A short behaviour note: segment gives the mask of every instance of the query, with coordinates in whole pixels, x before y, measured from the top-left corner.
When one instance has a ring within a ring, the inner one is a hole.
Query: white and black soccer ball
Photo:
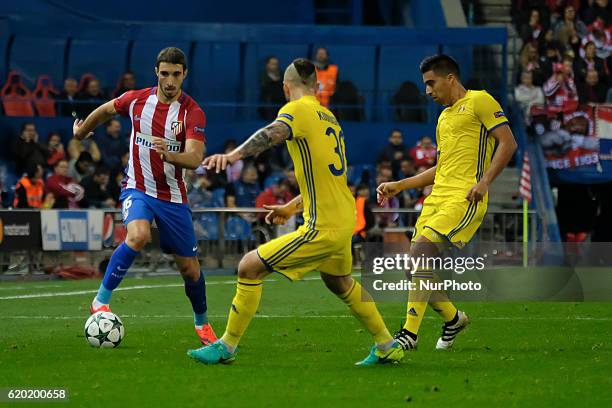
[[[85,338],[91,346],[100,348],[115,348],[120,344],[125,334],[124,326],[120,318],[112,312],[107,312],[101,311],[90,316],[85,323]]]

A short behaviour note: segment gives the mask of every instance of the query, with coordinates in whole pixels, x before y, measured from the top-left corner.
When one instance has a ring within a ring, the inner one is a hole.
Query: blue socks
[[[103,280],[95,300],[103,304],[108,304],[110,300],[113,291],[121,282],[138,253],[138,252],[131,249],[124,241],[113,253],[108,264]]]
[[[206,294],[205,283],[203,273],[200,272],[199,279],[195,281],[184,279],[185,285],[185,293],[191,302],[194,313],[194,320],[195,326],[201,326],[208,323],[207,313]]]

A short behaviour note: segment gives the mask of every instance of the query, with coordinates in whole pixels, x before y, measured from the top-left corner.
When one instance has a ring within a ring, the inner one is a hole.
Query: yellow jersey
[[[356,221],[355,201],[347,185],[346,170],[348,166],[345,153],[344,135],[340,126],[333,114],[319,103],[315,96],[304,96],[299,99],[288,103],[280,110],[276,120],[283,123],[289,127],[291,134],[286,143],[294,165],[296,177],[303,200],[304,212],[304,228],[311,230],[344,229],[353,229]]]
[[[438,119],[436,130],[437,152],[438,156],[434,184],[431,195],[431,202],[437,198],[455,198],[459,200],[465,199],[467,193],[482,177],[490,165],[495,144],[495,140],[490,134],[494,129],[508,123],[506,116],[498,102],[489,94],[485,91],[468,90],[465,96],[450,106],[443,110]],[[484,198],[484,202],[488,202],[488,193]]]

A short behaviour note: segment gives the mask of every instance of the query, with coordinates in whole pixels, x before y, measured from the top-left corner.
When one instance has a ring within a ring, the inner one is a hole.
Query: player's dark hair
[[[300,77],[302,83],[307,86],[314,86],[316,83],[315,65],[310,61],[306,59],[302,58],[297,58],[292,63],[296,69],[297,72]],[[312,82],[314,77],[314,83]]]
[[[183,66],[184,72],[187,68],[187,59],[183,51],[176,47],[167,47],[160,51],[157,57],[156,63],[156,67],[159,68],[160,63],[164,62],[172,64],[179,64]]]
[[[429,71],[434,71],[434,73],[444,75],[452,74],[458,78],[460,77],[460,71],[459,66],[455,60],[451,57],[447,55],[443,54],[440,54],[432,56],[427,57],[420,63],[420,72],[423,74]]]

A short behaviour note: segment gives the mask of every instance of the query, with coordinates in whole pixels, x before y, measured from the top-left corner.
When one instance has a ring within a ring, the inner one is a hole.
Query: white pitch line
[[[64,292],[51,292],[31,294],[4,296],[0,297],[0,300],[8,300],[23,299],[52,297],[73,296],[88,294],[97,293],[98,289],[90,289],[92,290],[87,290]],[[122,291],[157,288],[164,288],[183,287],[185,284],[161,284],[157,285],[141,285],[122,287],[117,288],[113,291]],[[206,285],[224,285],[228,284],[235,285],[237,281],[233,280],[229,280],[227,281],[214,281],[206,282]],[[321,280],[320,277],[307,277],[300,280],[302,281],[310,281]],[[266,280],[265,283],[276,282],[283,281],[279,279],[280,280]]]
[[[552,317],[548,318],[542,317],[517,317],[491,316],[489,317],[477,317],[473,321],[484,320],[482,321],[509,320],[538,321],[570,321],[574,320],[585,321],[612,321],[612,317],[572,317],[568,318],[560,317]],[[351,314],[341,315],[285,315],[255,314],[255,318],[273,319],[280,318],[334,319],[341,318],[353,318]],[[74,316],[68,316],[30,315],[16,315],[12,316],[2,316],[2,319],[13,319],[17,320],[34,319],[65,320],[84,319],[84,315]],[[193,315],[130,315],[126,314],[119,317],[126,319],[172,319],[193,318]],[[219,319],[228,317],[225,315],[209,315],[209,318]],[[406,316],[385,316],[386,319],[398,319]],[[425,319],[432,320],[440,320],[435,316],[426,316]]]

